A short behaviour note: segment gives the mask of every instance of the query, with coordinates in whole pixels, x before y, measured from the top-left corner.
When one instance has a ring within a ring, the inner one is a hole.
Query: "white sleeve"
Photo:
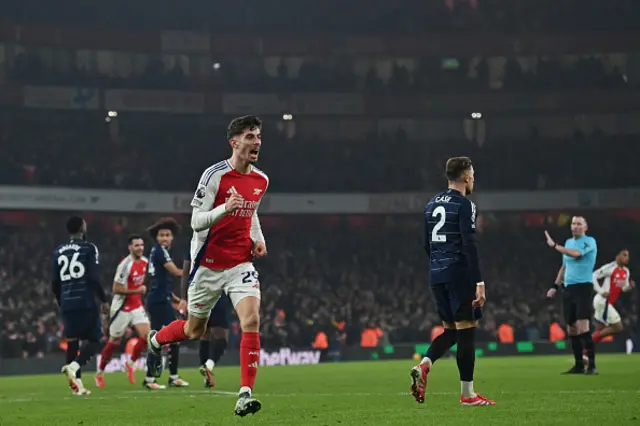
[[[253,242],[261,242],[265,243],[265,239],[261,227],[260,222],[257,211],[257,207],[253,214],[252,219],[252,223],[250,233],[251,238]]]
[[[132,262],[129,261],[129,259],[124,260],[118,265],[114,279],[115,284],[116,283],[127,287],[128,278],[130,273]]]
[[[606,278],[611,276],[613,271],[615,268],[615,262],[612,262],[605,265],[593,272],[592,278],[594,289],[596,293],[601,294],[606,291],[609,291],[599,284],[599,280]]]
[[[164,259],[163,265],[170,262],[173,262],[172,258],[167,248],[163,246],[162,247],[162,251]]]
[[[218,181],[215,176],[210,174],[207,169],[202,175],[191,203],[193,208],[191,220],[191,226],[194,231],[199,232],[208,229],[225,216],[226,212],[224,203],[217,207],[213,208],[218,188]]]
[[[627,292],[631,290],[632,288],[630,284],[630,273],[629,269],[625,267],[625,269],[627,273],[627,277],[622,289],[623,292]]]
[[[256,206],[252,218],[252,222],[250,232],[250,236],[253,242],[262,242],[266,244],[265,238],[262,231],[260,222],[258,214],[258,209],[261,203],[261,199],[260,202]],[[268,177],[264,174],[263,175],[266,180],[266,185],[264,191],[262,195],[263,197],[268,187],[269,183]]]

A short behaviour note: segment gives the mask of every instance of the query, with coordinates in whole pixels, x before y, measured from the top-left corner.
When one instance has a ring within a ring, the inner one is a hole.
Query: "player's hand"
[[[550,234],[545,230],[546,243],[547,243],[549,247],[555,247],[556,245],[555,241],[551,238]]]
[[[632,289],[636,287],[636,284],[634,280],[630,280],[629,283],[630,288],[632,288]]]
[[[254,246],[253,251],[255,257],[260,258],[264,257],[267,255],[267,251],[265,243],[261,241],[257,241]]]
[[[556,295],[557,291],[557,289],[555,288],[550,288],[547,293],[547,298],[552,299]]]
[[[181,299],[177,304],[176,309],[180,314],[185,315],[187,312],[187,301],[183,299]]]
[[[146,294],[147,290],[146,286],[142,285],[137,289],[139,294],[143,295]]]
[[[601,295],[602,297],[607,298],[609,296],[609,292],[602,292]]]
[[[239,194],[235,193],[229,197],[225,204],[225,210],[227,213],[231,213],[236,211],[241,208],[242,208],[244,201],[243,197]]]
[[[473,307],[483,307],[486,301],[485,288],[484,284],[480,285],[476,285],[476,298],[472,303]]]

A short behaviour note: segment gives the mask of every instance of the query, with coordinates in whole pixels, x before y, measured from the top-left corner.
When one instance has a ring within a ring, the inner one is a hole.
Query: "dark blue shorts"
[[[437,307],[438,313],[442,321],[451,323],[465,321],[471,321],[480,319],[483,315],[482,308],[473,308],[472,303],[476,296],[475,293],[476,288],[475,284],[467,280],[457,280],[452,282],[432,284],[432,291],[434,295]]]
[[[96,342],[100,341],[102,333],[101,328],[101,321],[99,312],[94,310],[84,310],[82,311],[72,311],[63,313],[64,334],[67,339],[73,339]]]
[[[222,295],[212,310],[208,322],[208,327],[218,327],[226,329],[229,329],[230,317],[230,312],[229,308],[230,302],[228,298],[224,293]]]
[[[147,312],[150,318],[151,328],[154,330],[159,330],[163,327],[168,325],[176,319],[176,312],[170,302],[165,302],[163,303],[151,304],[147,305]]]

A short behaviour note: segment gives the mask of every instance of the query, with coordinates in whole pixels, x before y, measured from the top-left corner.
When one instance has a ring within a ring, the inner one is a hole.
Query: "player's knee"
[[[240,325],[242,330],[250,332],[258,331],[260,324],[260,317],[259,312],[251,312],[244,315],[240,318]]]
[[[185,327],[185,336],[190,340],[199,340],[205,333],[207,329],[206,321],[195,321],[190,318]]]
[[[121,343],[122,339],[122,337],[120,336],[116,337],[111,337],[109,338],[109,342],[113,344],[118,345]]]
[[[624,327],[623,328],[622,322],[617,322],[619,323],[613,324],[611,326],[614,332],[618,333],[622,331]]]

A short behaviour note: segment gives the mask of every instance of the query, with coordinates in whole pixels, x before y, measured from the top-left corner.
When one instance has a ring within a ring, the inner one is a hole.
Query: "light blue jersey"
[[[583,236],[579,238],[571,238],[566,240],[565,248],[578,250],[582,255],[576,259],[567,255],[563,255],[563,265],[565,266],[564,283],[565,286],[592,282],[592,275],[595,268],[597,253],[597,246],[596,241],[593,237],[587,236]]]

